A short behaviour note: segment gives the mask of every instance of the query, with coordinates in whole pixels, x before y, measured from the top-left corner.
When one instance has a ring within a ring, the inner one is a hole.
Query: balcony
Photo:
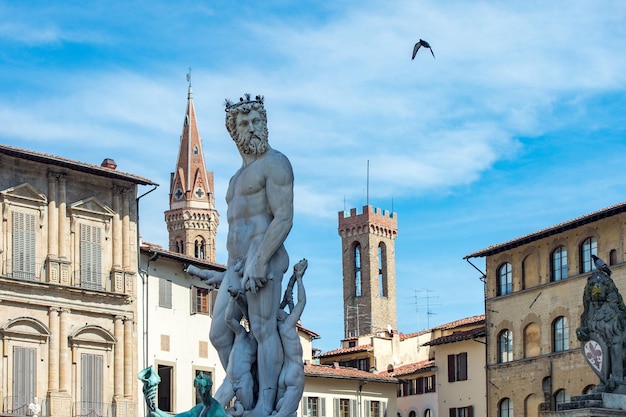
[[[109,403],[91,402],[74,402],[72,417],[126,417],[124,416],[116,416],[114,404]]]
[[[16,279],[22,280],[23,281],[40,282],[43,275],[43,265],[34,263],[30,264],[22,262],[15,262],[9,258],[4,265],[3,275]]]
[[[11,416],[21,417],[26,416],[33,416],[36,414],[40,417],[45,417],[49,416],[47,400],[45,399],[39,399],[32,397],[6,396],[3,401],[2,408],[2,412],[0,416],[6,417]]]

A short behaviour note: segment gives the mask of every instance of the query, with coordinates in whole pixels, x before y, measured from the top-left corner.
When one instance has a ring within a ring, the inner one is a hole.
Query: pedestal
[[[546,411],[540,412],[540,417],[609,417],[622,416],[626,415],[626,395],[606,393],[598,393],[572,397],[569,403],[559,404],[557,411]]]

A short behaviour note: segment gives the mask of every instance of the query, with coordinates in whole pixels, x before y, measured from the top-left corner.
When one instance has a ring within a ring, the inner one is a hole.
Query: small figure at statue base
[[[174,417],[228,417],[223,407],[211,396],[212,380],[210,376],[201,372],[194,380],[194,385],[197,395],[201,402],[189,410],[175,415]],[[158,385],[161,381],[158,375],[151,366],[139,372],[138,378],[143,382],[143,391],[145,400],[149,411],[148,417],[172,417],[172,415],[159,409],[156,403],[156,397],[158,390]]]

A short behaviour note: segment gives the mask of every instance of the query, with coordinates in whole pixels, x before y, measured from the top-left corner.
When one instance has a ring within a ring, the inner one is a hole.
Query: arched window
[[[378,246],[378,267],[379,289],[379,295],[384,298],[388,297],[388,283],[387,279],[386,248],[385,244],[382,241]]]
[[[506,329],[499,333],[498,338],[498,349],[499,355],[498,362],[503,363],[511,361],[513,358],[513,354],[512,333],[510,330]]]
[[[513,408],[513,403],[509,398],[505,398],[500,401],[498,408],[498,417],[514,417]]]
[[[595,269],[595,265],[592,261],[591,255],[597,255],[597,241],[595,237],[587,237],[583,242],[580,247],[580,269],[581,273],[586,273],[590,272]]]
[[[199,154],[199,150],[197,144],[195,147],[194,145],[193,153],[194,155],[198,155]]]
[[[204,239],[200,238],[199,238],[195,240],[195,243],[194,256],[199,259],[205,259],[205,243]]]
[[[176,248],[176,252],[179,253],[184,254],[184,245],[183,241],[178,239],[175,243]]]
[[[551,261],[551,281],[556,281],[561,280],[567,278],[568,271],[567,270],[567,250],[564,246],[560,246],[552,252]]]
[[[597,386],[592,384],[587,386],[583,389],[582,394],[585,395],[592,394],[594,389]]]
[[[410,411],[409,413],[409,417],[416,417],[416,412],[414,411]]]
[[[424,411],[424,417],[432,417],[432,412],[430,408],[429,408]]]
[[[508,294],[512,293],[512,273],[511,264],[507,262],[502,265],[498,268],[497,277],[497,295],[499,296]]]
[[[609,265],[613,265],[617,264],[617,251],[614,249],[612,249],[609,254]]]
[[[360,245],[361,244],[357,243],[354,248],[354,270],[355,278],[355,296],[359,298],[362,294],[361,263],[361,254]]]
[[[563,404],[570,401],[570,395],[565,389],[561,389],[556,392],[554,396],[555,400],[555,405],[557,406],[557,410],[559,404]]]
[[[554,320],[552,327],[553,351],[558,352],[564,351],[569,349],[569,331],[568,322],[566,317],[561,316]]]

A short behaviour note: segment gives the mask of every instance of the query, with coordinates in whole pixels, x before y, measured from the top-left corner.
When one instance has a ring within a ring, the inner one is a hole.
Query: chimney
[[[114,170],[116,169],[117,165],[115,161],[111,158],[105,158],[101,164],[102,167],[108,168]]]

